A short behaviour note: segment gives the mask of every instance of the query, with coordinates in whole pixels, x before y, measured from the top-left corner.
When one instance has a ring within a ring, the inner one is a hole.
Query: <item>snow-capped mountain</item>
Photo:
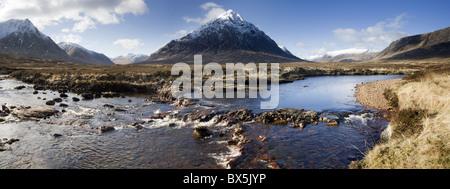
[[[138,54],[130,53],[127,55],[123,56],[119,56],[115,58],[112,59],[112,61],[116,64],[122,65],[133,64],[143,61],[149,57],[148,55]]]
[[[81,63],[87,64],[100,65],[114,65],[114,64],[108,57],[103,54],[92,51],[85,48],[77,44],[73,43],[61,42],[63,43],[58,43],[58,46],[62,49],[71,57]]]
[[[268,36],[254,25],[244,20],[240,15],[233,11],[229,10],[208,23],[202,26],[198,29],[177,40],[173,40],[156,52],[151,55],[148,59],[143,62],[148,63],[176,63],[181,62],[192,63],[194,55],[199,54],[203,55],[203,62],[234,63],[240,62],[245,63],[251,62],[260,63],[265,62],[269,63],[276,62],[298,62],[302,60],[284,51]]]
[[[375,50],[363,49],[355,49],[351,48],[353,49],[347,49],[335,51],[327,52],[325,55],[316,57],[317,58],[312,58],[311,61],[318,62],[360,62],[367,61],[371,60],[375,58],[379,52],[379,51]]]
[[[32,24],[30,20],[21,20],[13,19],[8,21],[0,23],[0,53],[6,54],[10,54],[42,58],[47,58],[65,61],[72,61],[72,59],[60,48],[55,43],[51,38],[47,36],[42,33]]]

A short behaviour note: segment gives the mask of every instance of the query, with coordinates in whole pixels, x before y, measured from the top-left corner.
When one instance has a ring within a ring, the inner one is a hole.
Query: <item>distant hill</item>
[[[77,63],[91,64],[96,65],[114,65],[114,64],[108,57],[103,54],[92,51],[85,48],[77,44],[73,43],[61,42],[63,43],[58,43],[58,46],[62,49],[71,57],[76,60]]]
[[[143,63],[177,63],[182,62],[189,63],[193,63],[195,55],[199,54],[203,55],[203,63],[213,62],[222,63],[239,63],[237,62],[247,63],[251,62],[258,63],[268,63],[297,62],[304,61],[297,57],[284,51],[278,46],[276,42],[252,24],[244,20],[240,15],[231,10],[219,16],[214,20],[202,26],[198,29],[180,39],[173,40],[146,59]]]
[[[390,46],[381,52],[376,56],[376,59],[392,60],[411,59],[441,58],[450,58],[450,27],[443,29],[430,33],[406,37],[398,40],[391,43]]]
[[[64,51],[49,37],[40,32],[28,19],[22,20],[13,19],[8,21],[0,23],[0,53],[6,54],[26,56],[40,58],[46,58],[65,61],[70,62],[74,60],[70,58],[65,51]]]
[[[376,52],[368,50],[367,51],[360,53],[350,53],[334,54],[330,54],[332,55],[326,54],[321,57],[317,58],[316,58],[310,61],[319,62],[360,62],[367,61],[371,60],[377,56],[379,52]]]
[[[119,56],[115,58],[112,59],[112,61],[116,64],[123,65],[134,64],[143,61],[149,57],[148,55],[138,54],[128,53],[130,54],[128,54],[124,56]]]

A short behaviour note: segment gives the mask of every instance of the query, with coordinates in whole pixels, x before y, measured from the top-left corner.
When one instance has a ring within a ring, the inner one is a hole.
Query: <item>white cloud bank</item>
[[[350,42],[354,47],[372,49],[381,49],[386,47],[392,42],[400,38],[407,36],[408,34],[404,32],[397,30],[403,27],[406,22],[404,19],[408,15],[405,13],[400,15],[395,18],[386,20],[389,22],[378,22],[376,25],[368,27],[359,31],[352,28],[340,28],[333,30],[334,36],[339,39],[346,42]]]
[[[83,32],[89,29],[95,29],[97,24],[118,24],[123,20],[123,16],[126,14],[142,15],[148,12],[148,8],[144,0],[79,0],[75,1],[69,0],[0,0],[0,21],[5,21],[11,19],[29,19],[40,29],[50,25],[57,25],[62,22],[69,21],[76,21],[71,31],[78,32]]]
[[[135,49],[144,45],[145,44],[141,42],[140,39],[119,39],[113,42],[114,45],[119,45],[126,49],[131,50],[131,49]]]

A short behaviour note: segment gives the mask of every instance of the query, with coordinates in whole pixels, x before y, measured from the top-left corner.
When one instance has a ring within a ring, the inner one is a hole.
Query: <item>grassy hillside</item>
[[[391,105],[395,108],[389,128],[384,132],[384,136],[389,139],[384,142],[379,144],[368,153],[361,164],[362,167],[371,169],[376,168],[400,169],[407,168],[432,169],[441,168],[446,169],[450,168],[450,65],[437,67],[411,75],[406,77],[404,82],[387,91],[386,95]]]

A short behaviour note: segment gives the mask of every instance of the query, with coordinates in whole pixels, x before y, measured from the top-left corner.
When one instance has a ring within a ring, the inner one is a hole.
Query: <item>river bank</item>
[[[359,86],[355,96],[363,105],[379,109],[390,109],[391,117],[391,121],[387,129],[383,132],[381,141],[370,151],[366,154],[363,160],[351,164],[350,168],[389,169],[432,169],[441,168],[446,169],[450,168],[450,130],[449,126],[450,108],[450,94],[448,89],[450,88],[450,66],[443,66],[422,71],[408,76],[401,81],[397,80],[367,83]]]

